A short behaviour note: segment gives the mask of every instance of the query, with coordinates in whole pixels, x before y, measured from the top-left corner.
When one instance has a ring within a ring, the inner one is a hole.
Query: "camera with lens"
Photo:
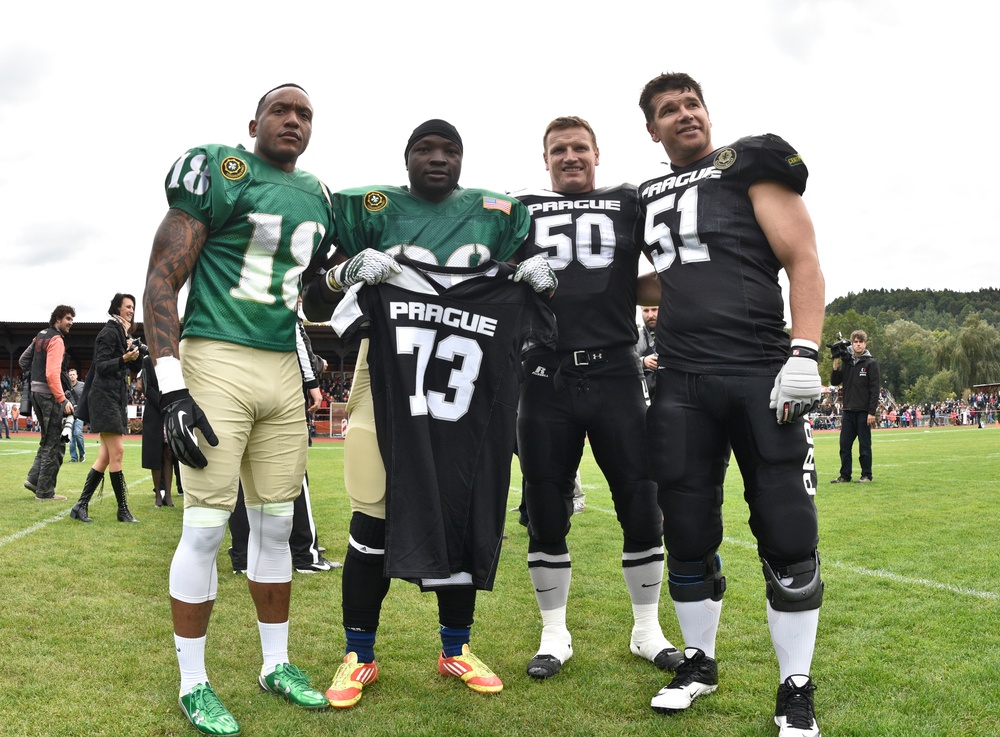
[[[827,345],[831,352],[831,358],[845,360],[851,355],[852,350],[850,341],[842,337],[842,332],[838,332],[836,341]]]
[[[131,349],[138,349],[140,358],[146,358],[149,354],[149,349],[147,345],[142,342],[141,338],[135,336],[132,340]]]
[[[62,422],[61,436],[61,441],[66,444],[71,440],[75,417],[72,413],[69,415],[65,415]]]

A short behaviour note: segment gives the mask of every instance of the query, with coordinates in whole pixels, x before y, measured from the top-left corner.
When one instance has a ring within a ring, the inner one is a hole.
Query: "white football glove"
[[[379,284],[386,281],[392,274],[402,272],[399,264],[390,256],[378,250],[366,248],[336,268],[329,270],[326,274],[327,285],[334,291],[341,291],[357,283],[362,282],[369,285]]]
[[[528,285],[536,292],[551,294],[556,289],[558,282],[556,275],[546,259],[542,255],[538,254],[519,263],[513,277],[514,282],[524,281]]]
[[[789,357],[776,378],[770,397],[769,407],[775,410],[777,422],[781,424],[788,424],[814,410],[818,405],[823,389],[818,370],[818,350],[814,343],[797,338],[792,343]]]

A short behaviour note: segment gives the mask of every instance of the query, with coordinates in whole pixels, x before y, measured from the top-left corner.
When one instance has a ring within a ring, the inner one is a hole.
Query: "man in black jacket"
[[[842,368],[840,358],[834,358],[830,384],[843,384],[843,406],[840,444],[841,474],[830,483],[850,482],[852,473],[852,449],[855,438],[858,438],[861,473],[858,483],[872,482],[872,461],[871,428],[877,424],[880,384],[880,370],[877,362],[866,349],[867,335],[864,330],[856,330],[851,335],[851,353],[848,357],[850,364]]]

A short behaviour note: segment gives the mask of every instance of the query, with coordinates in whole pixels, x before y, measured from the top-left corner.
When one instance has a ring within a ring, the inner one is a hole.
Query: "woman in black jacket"
[[[118,505],[117,519],[122,522],[137,522],[127,507],[127,490],[122,469],[124,448],[123,437],[128,432],[127,403],[127,386],[128,364],[137,360],[140,356],[139,343],[129,337],[136,303],[133,295],[119,293],[114,296],[108,312],[112,317],[96,337],[93,363],[85,385],[83,399],[76,415],[90,424],[90,431],[100,433],[100,447],[97,458],[89,472],[80,498],[70,513],[71,518],[86,522],[92,521],[88,514],[89,502],[108,470]]]

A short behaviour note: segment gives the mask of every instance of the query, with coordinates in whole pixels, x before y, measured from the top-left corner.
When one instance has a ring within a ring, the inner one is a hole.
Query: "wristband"
[[[325,275],[327,285],[333,292],[343,292],[343,285],[337,282],[335,275],[336,267],[334,267],[327,271]]]
[[[154,367],[155,373],[161,396],[173,391],[186,389],[179,359],[172,356],[165,356],[156,360]]]
[[[818,345],[806,339],[797,338],[792,340],[789,352],[789,357],[795,357],[808,358],[818,362]]]

